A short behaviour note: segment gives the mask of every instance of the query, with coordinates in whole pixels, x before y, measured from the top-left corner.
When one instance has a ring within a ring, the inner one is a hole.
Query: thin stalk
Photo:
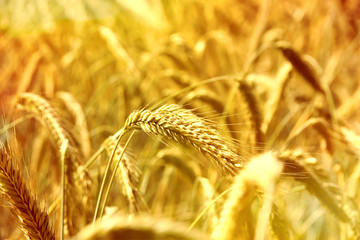
[[[232,187],[230,187],[230,188],[224,191],[220,194],[212,201],[206,207],[197,217],[192,223],[189,227],[187,231],[187,233],[191,231],[194,227],[196,224],[201,218],[217,201],[228,193],[232,190]]]
[[[111,165],[118,145],[123,134],[124,134],[124,130],[122,129],[115,134],[117,134],[119,135],[118,140],[114,149],[115,150],[113,150],[107,165],[105,172],[100,189],[96,205],[93,221],[93,225],[94,225],[98,215],[99,211],[100,204],[104,190],[105,183],[106,181],[106,177],[108,176]]]
[[[238,77],[231,78],[235,80],[225,104],[224,111],[222,117],[225,119],[229,113],[230,110],[235,97],[235,95],[240,86],[240,82],[244,80],[248,74],[250,69],[252,65],[260,56],[265,50],[269,49],[274,47],[276,45],[274,43],[270,43],[262,46],[256,51],[252,54],[250,58],[246,62],[242,71]]]
[[[297,112],[296,110],[292,110],[280,121],[276,128],[273,132],[272,134],[266,142],[265,149],[269,149],[269,147],[273,147],[272,146],[275,142],[275,141],[280,134],[282,130],[283,130],[286,125],[291,119],[295,114]]]
[[[82,169],[85,170],[91,166],[100,155],[105,149],[104,146],[101,146],[97,151],[97,152],[93,154],[91,158],[82,166]]]
[[[103,204],[102,208],[101,209],[99,217],[102,218],[103,213],[106,206],[106,202],[107,202],[109,196],[110,190],[114,181],[117,170],[123,156],[127,147],[135,133],[135,131],[133,131],[127,141],[123,148],[119,157],[119,158],[116,163],[115,168],[112,174],[108,187],[104,197]],[[118,139],[114,148],[113,153],[115,152],[120,142],[121,135]],[[104,178],[106,177],[105,175]]]
[[[210,78],[200,82],[194,84],[190,86],[184,88],[166,97],[161,100],[156,104],[149,108],[148,110],[153,110],[163,105],[169,101],[170,100],[178,96],[194,89],[199,86],[218,81],[229,80],[236,79],[239,77],[235,76],[220,76],[216,77]]]
[[[60,148],[61,158],[61,182],[62,180],[61,187],[61,215],[60,234],[60,240],[63,240],[64,238],[64,219],[65,199],[65,157],[68,146],[68,141],[66,138],[65,140],[61,146]]]
[[[26,120],[30,119],[36,116],[35,114],[28,114],[24,116],[17,119],[13,121],[8,124],[5,125],[0,131],[0,135],[6,132],[13,127],[14,127],[19,124]]]

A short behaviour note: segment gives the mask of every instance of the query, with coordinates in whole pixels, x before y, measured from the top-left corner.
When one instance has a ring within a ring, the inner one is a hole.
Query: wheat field
[[[176,240],[309,239],[347,240],[360,238],[360,2],[356,0],[303,1],[297,0],[250,0],[246,1],[226,0],[131,0],[36,1],[15,0],[0,2],[0,239],[123,239]]]

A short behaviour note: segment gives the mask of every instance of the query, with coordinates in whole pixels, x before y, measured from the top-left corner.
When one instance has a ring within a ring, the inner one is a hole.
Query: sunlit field
[[[164,240],[309,239],[347,240],[360,238],[360,2],[356,0],[303,1],[299,0],[250,0],[246,1],[226,0],[133,0],[33,1],[16,0],[0,2],[0,239],[137,239]]]

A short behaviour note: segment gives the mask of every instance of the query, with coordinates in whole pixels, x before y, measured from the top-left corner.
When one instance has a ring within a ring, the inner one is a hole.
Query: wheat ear
[[[73,235],[76,231],[77,227],[75,223],[80,223],[80,220],[74,221],[73,216],[74,215],[73,210],[82,211],[82,203],[80,197],[83,197],[87,203],[89,201],[86,194],[76,195],[75,193],[81,190],[78,186],[84,186],[87,192],[89,192],[90,178],[87,172],[83,171],[80,177],[81,183],[75,181],[76,172],[79,171],[79,167],[81,163],[81,156],[70,135],[61,125],[59,120],[50,104],[45,99],[34,93],[24,93],[18,96],[18,104],[25,110],[32,113],[35,113],[38,118],[49,131],[51,136],[54,140],[60,156],[61,156],[61,146],[67,141],[69,141],[64,161],[65,167],[66,201],[65,202],[65,235]]]
[[[284,41],[280,41],[276,43],[276,47],[280,50],[286,59],[291,63],[298,73],[302,75],[305,80],[313,87],[313,89],[325,95],[325,91],[323,86],[320,80],[320,74],[321,70],[318,63],[314,59],[300,53],[293,48],[290,43]]]
[[[125,153],[122,159],[119,164],[119,174],[118,174],[121,186],[123,189],[123,193],[127,198],[130,205],[130,214],[134,214],[138,212],[143,208],[142,205],[143,198],[138,188],[139,176],[139,172],[136,166],[134,161],[131,157],[126,154]],[[112,135],[105,140],[103,144],[109,156],[110,156],[113,151],[116,144],[116,140]],[[115,152],[115,159],[119,158],[123,149],[119,144]]]
[[[266,192],[269,188],[274,189],[276,182],[280,176],[283,167],[280,161],[275,157],[273,153],[265,153],[265,154],[252,158],[238,176],[236,176],[230,193],[227,200],[224,205],[219,224],[212,235],[213,239],[218,240],[252,239],[262,239],[263,235],[263,224],[262,220],[258,223],[260,227],[254,234],[252,219],[251,221],[251,205],[256,196],[258,188]],[[268,222],[268,215],[272,205],[266,207],[266,201],[265,201],[263,210],[266,210],[266,217]]]
[[[91,150],[91,146],[88,128],[87,123],[85,116],[85,115],[80,104],[72,94],[68,92],[59,92],[56,94],[59,99],[64,103],[65,107],[75,119],[75,126],[78,131],[80,138],[80,144],[82,152],[85,157],[89,157],[90,155]]]
[[[177,142],[184,145],[191,145],[202,152],[210,156],[211,162],[218,169],[226,176],[230,178],[235,175],[243,167],[241,157],[233,151],[226,140],[218,134],[218,132],[214,129],[203,119],[193,114],[189,111],[183,109],[179,106],[174,104],[164,105],[154,111],[146,110],[135,111],[129,115],[125,123],[124,130],[127,131],[133,129],[140,129],[150,135],[159,136],[176,141]]]
[[[61,126],[57,117],[49,103],[43,98],[36,94],[32,93],[21,93],[18,98],[18,106],[28,112],[36,114],[36,116],[44,125],[48,129],[59,150],[64,141],[69,137],[65,130]]]
[[[258,149],[262,149],[263,145],[265,141],[265,137],[263,132],[261,128],[263,121],[263,117],[261,109],[259,100],[254,90],[252,85],[248,82],[249,81],[245,79],[239,82],[239,89],[244,97],[249,110],[251,114],[251,120],[253,127],[256,132],[255,133],[256,142]]]
[[[11,208],[20,223],[21,229],[27,238],[28,239],[55,240],[55,235],[50,225],[47,213],[41,210],[35,198],[31,194],[26,186],[19,169],[14,166],[13,160],[0,143],[0,191],[11,204]]]

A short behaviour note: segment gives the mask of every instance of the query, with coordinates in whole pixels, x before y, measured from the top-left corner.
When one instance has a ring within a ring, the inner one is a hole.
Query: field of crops
[[[316,239],[343,240],[360,238],[360,3],[356,0],[284,0],[212,1],[198,0],[87,0],[77,1],[15,0],[0,2],[0,239],[188,239],[230,240],[243,239]]]

